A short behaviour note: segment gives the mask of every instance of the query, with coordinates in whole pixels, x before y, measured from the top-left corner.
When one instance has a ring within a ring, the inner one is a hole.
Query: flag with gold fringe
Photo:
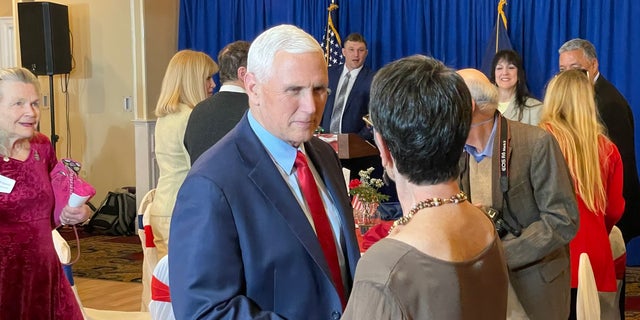
[[[505,0],[500,0],[497,9],[497,18],[495,27],[488,41],[482,61],[481,71],[490,78],[491,70],[491,66],[493,58],[498,51],[502,50],[513,49],[507,32],[507,19],[504,11],[504,7],[508,2]]]
[[[344,62],[344,57],[342,53],[342,49],[341,40],[337,28],[337,13],[338,5],[333,2],[328,6],[328,14],[327,23],[321,43],[324,53],[325,60],[327,61],[328,66],[343,64]]]

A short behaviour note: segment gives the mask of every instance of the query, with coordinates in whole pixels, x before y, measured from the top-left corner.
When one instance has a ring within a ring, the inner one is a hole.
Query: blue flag
[[[337,15],[336,10],[339,6],[333,2],[328,8],[328,19],[324,34],[321,43],[324,53],[325,60],[327,61],[328,66],[343,64],[344,62],[344,57],[342,54],[342,49],[341,40],[337,30]]]
[[[492,71],[491,66],[493,58],[498,51],[512,49],[512,46],[507,31],[507,20],[503,8],[506,4],[506,0],[500,0],[498,7],[498,14],[495,27],[490,37],[483,57],[481,70],[489,79]]]

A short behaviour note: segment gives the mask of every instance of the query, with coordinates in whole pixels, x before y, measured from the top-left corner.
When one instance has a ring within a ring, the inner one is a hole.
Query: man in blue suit
[[[366,40],[360,33],[350,33],[343,43],[342,52],[345,58],[345,64],[332,66],[328,68],[330,94],[322,118],[321,126],[327,133],[355,133],[364,139],[373,143],[373,135],[372,128],[366,125],[362,118],[369,113],[368,109],[370,88],[375,72],[364,65],[368,52]],[[341,160],[342,166],[349,169],[351,179],[359,178],[358,172],[373,167],[374,171],[370,176],[382,179],[383,171],[380,159],[378,155],[365,157],[346,159]],[[390,201],[398,201],[394,185],[385,185],[381,192],[390,196]]]
[[[318,126],[328,93],[328,78],[322,50],[314,38],[295,26],[282,25],[267,30],[254,40],[249,50],[245,82],[250,108],[234,129],[197,159],[178,194],[170,231],[169,253],[172,303],[176,319],[339,319],[350,292],[359,252],[354,230],[354,220],[337,156],[331,147],[312,135]]]
[[[326,132],[337,133],[356,133],[365,139],[373,141],[372,129],[367,127],[362,117],[368,113],[369,95],[371,83],[375,73],[364,64],[368,51],[366,42],[363,36],[357,33],[352,33],[345,39],[342,52],[345,58],[345,64],[332,66],[328,68],[329,80],[329,87],[332,94],[327,100],[326,106],[323,114],[321,126]]]

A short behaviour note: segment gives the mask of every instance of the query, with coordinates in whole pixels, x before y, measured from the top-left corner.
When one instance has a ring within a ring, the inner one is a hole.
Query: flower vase
[[[373,226],[380,222],[380,216],[377,210],[379,205],[379,202],[369,202],[361,201],[361,205],[355,210],[354,214],[355,222],[359,226],[361,234],[365,233]]]

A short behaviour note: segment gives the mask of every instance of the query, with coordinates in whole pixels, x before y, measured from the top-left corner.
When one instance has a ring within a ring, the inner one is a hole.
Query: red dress
[[[49,178],[49,172],[56,163],[56,157],[48,138],[37,132],[31,141],[31,153],[25,161],[10,159],[6,162],[0,156],[0,175],[17,181],[10,193],[0,192],[0,319],[83,319],[80,309],[70,285],[64,274],[53,244],[52,235],[54,197]]]
[[[571,287],[577,289],[579,257],[582,252],[588,253],[591,262],[598,291],[605,292],[617,292],[616,273],[609,240],[609,232],[622,215],[625,203],[622,196],[623,174],[621,157],[617,148],[610,140],[600,137],[598,142],[600,146],[599,158],[603,183],[607,196],[606,211],[594,213],[588,209],[579,195],[577,196],[579,213],[579,226],[576,236],[570,243],[571,272],[572,278]]]

